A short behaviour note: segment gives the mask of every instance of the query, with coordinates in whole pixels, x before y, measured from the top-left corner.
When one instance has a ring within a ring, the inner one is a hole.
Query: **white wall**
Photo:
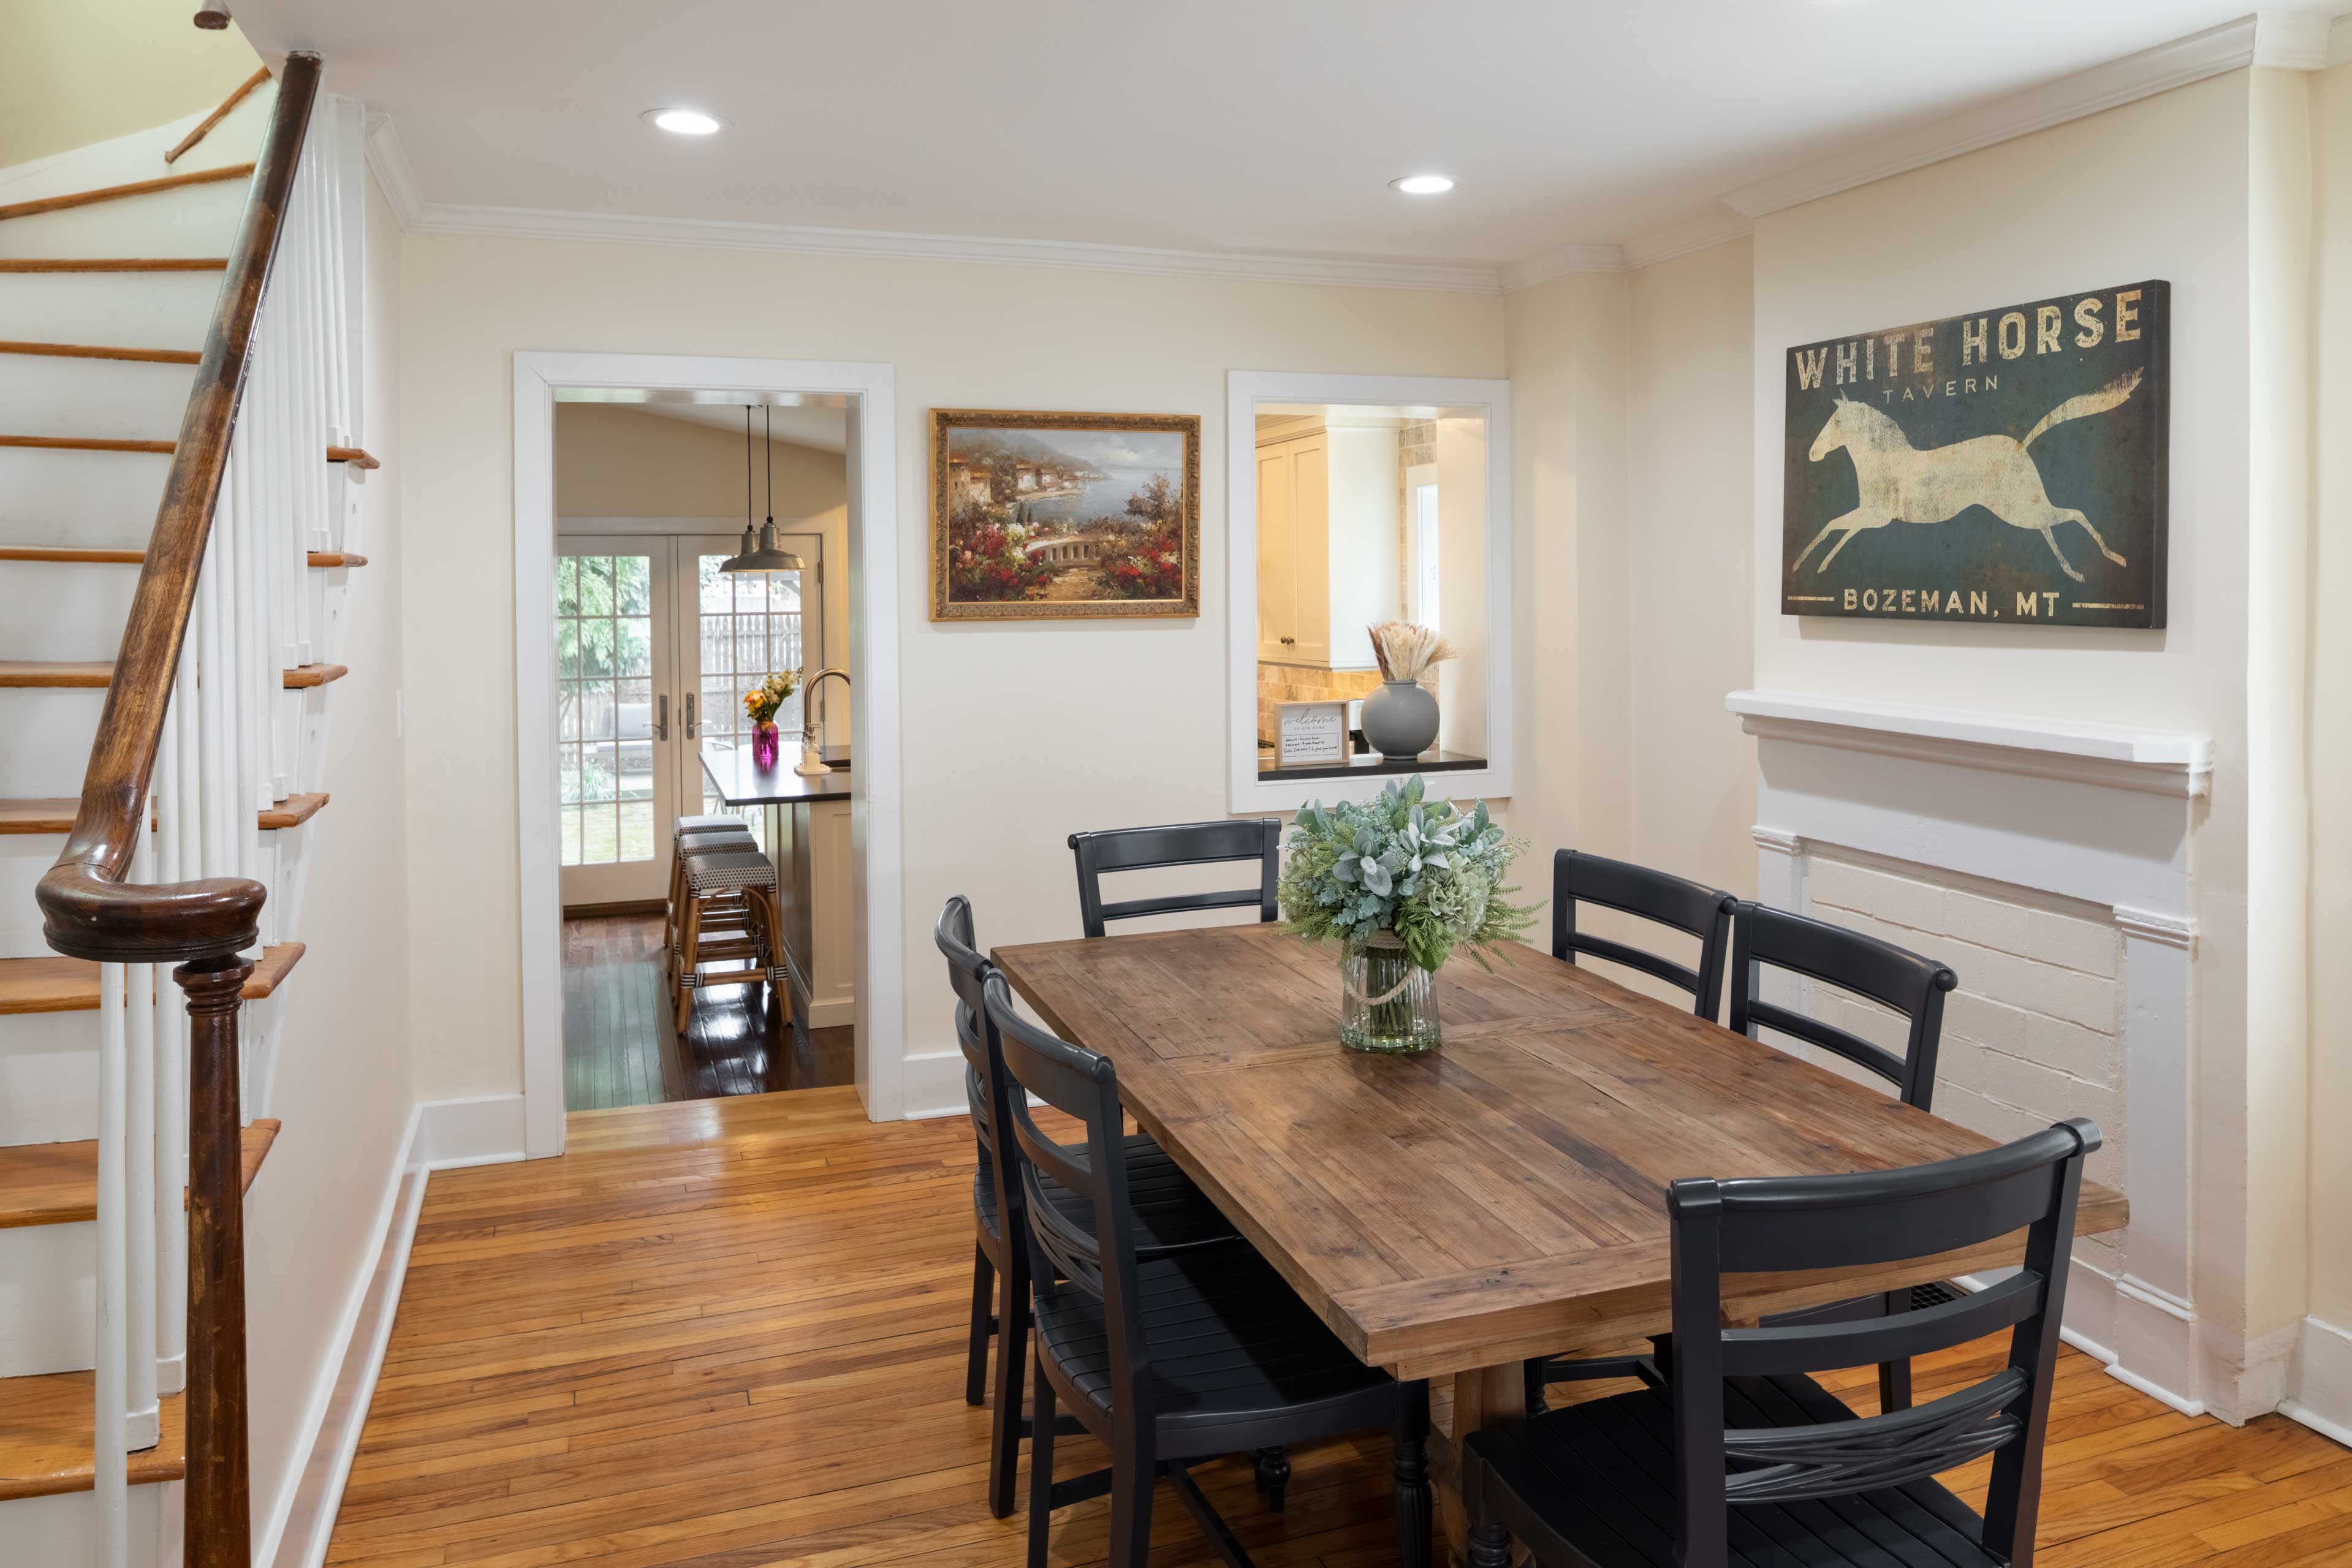
[[[1566,846],[1622,857],[1631,843],[1632,657],[1626,529],[1626,279],[1622,275],[1574,273],[1507,296],[1509,372],[1513,383],[1515,549],[1519,567],[1514,612],[1520,643],[1513,828],[1534,846],[1522,877],[1521,899],[1549,904],[1551,852]],[[1529,934],[1539,945],[1548,941],[1548,923]]]
[[[2336,1346],[2332,1357],[2306,1344],[2305,1375],[2315,1381],[2332,1369],[2336,1418],[2352,1426],[2352,1142],[2342,1132],[2352,1121],[2352,968],[2340,956],[2352,947],[2352,630],[2340,608],[2352,601],[2352,444],[2345,437],[2352,417],[2352,64],[2340,64],[2313,78],[2312,89],[2317,200],[2313,368],[2315,507],[2310,578],[2309,790],[2315,808],[2310,823],[2310,1017],[2312,1051],[2308,1112],[2311,1159],[2309,1191],[2310,1309],[2315,1339]]]
[[[351,673],[330,688],[324,786],[331,802],[299,831],[308,869],[302,916],[306,955],[273,1005],[284,1008],[269,1112],[285,1125],[245,1206],[250,1358],[253,1500],[257,1532],[286,1501],[307,1458],[312,1400],[336,1378],[345,1307],[376,1266],[373,1229],[394,1170],[411,1107],[408,817],[398,695],[402,677],[404,577],[411,568],[399,516],[405,478],[398,403],[400,234],[372,179],[367,183],[365,445],[383,465],[363,480],[359,538],[369,566],[352,570],[341,658]],[[441,900],[427,891],[416,902],[427,912]]]
[[[524,348],[891,361],[897,369],[899,514],[891,519],[901,577],[907,1021],[910,1054],[934,1059],[908,1085],[913,1107],[960,1103],[929,926],[949,893],[972,895],[985,943],[1076,936],[1076,901],[1064,837],[1075,829],[1223,815],[1226,726],[1223,605],[1212,592],[1197,622],[929,623],[927,410],[946,406],[1183,413],[1202,415],[1203,582],[1223,580],[1223,375],[1232,368],[1480,377],[1503,373],[1502,302],[1492,297],[637,246],[519,241],[416,233],[404,239],[403,387],[411,564],[406,651],[413,1021],[422,1098],[511,1092],[520,1085],[512,640],[510,354]]]
[[[219,32],[194,29],[191,0],[11,0],[5,11],[5,48],[0,48],[0,168],[164,125],[184,116],[212,110],[263,63],[235,26]]]
[[[1743,237],[1634,271],[1631,276],[1628,371],[1629,570],[1632,858],[1751,898],[1756,893],[1754,746],[1722,703],[1726,694],[1754,685],[1748,537],[1756,494],[1748,445],[1754,407],[1749,360],[1754,331],[1754,247]]]

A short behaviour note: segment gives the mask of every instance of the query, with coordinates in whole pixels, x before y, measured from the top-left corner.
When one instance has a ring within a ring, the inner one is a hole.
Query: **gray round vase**
[[[1438,736],[1440,717],[1438,703],[1433,695],[1414,682],[1391,680],[1367,696],[1361,707],[1361,727],[1368,744],[1391,759],[1411,759],[1429,748]]]

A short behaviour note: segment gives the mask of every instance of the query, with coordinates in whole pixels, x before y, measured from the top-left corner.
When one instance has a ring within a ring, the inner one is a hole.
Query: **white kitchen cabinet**
[[[1262,662],[1332,670],[1364,670],[1377,667],[1367,628],[1401,613],[1402,493],[1396,421],[1352,423],[1315,416],[1261,428],[1257,455],[1258,657]]]

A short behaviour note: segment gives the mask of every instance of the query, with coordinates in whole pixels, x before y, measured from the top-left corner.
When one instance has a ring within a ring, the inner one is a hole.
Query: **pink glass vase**
[[[755,727],[751,740],[751,749],[755,765],[763,769],[772,768],[778,760],[780,750],[780,733],[777,726],[772,722],[762,722]]]

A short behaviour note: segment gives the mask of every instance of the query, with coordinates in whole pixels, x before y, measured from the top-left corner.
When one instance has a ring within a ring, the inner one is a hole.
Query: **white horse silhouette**
[[[2126,402],[2142,379],[2137,369],[2103,388],[2065,401],[2042,418],[2022,441],[1995,434],[1925,450],[1913,447],[1896,423],[1885,412],[1838,394],[1832,413],[1810,451],[1814,463],[1840,446],[1848,449],[1856,472],[1859,506],[1827,523],[1791,565],[1792,572],[1832,531],[1845,534],[1822,559],[1816,571],[1822,571],[1855,534],[1899,520],[1927,526],[1946,521],[1972,505],[1981,505],[2011,526],[2040,531],[2068,577],[2080,583],[2084,579],[2061,552],[2053,529],[2066,520],[2081,524],[2107,559],[2120,566],[2127,562],[2107,546],[2084,512],[2053,505],[2027,449],[2039,435],[2057,423],[2110,410]]]

